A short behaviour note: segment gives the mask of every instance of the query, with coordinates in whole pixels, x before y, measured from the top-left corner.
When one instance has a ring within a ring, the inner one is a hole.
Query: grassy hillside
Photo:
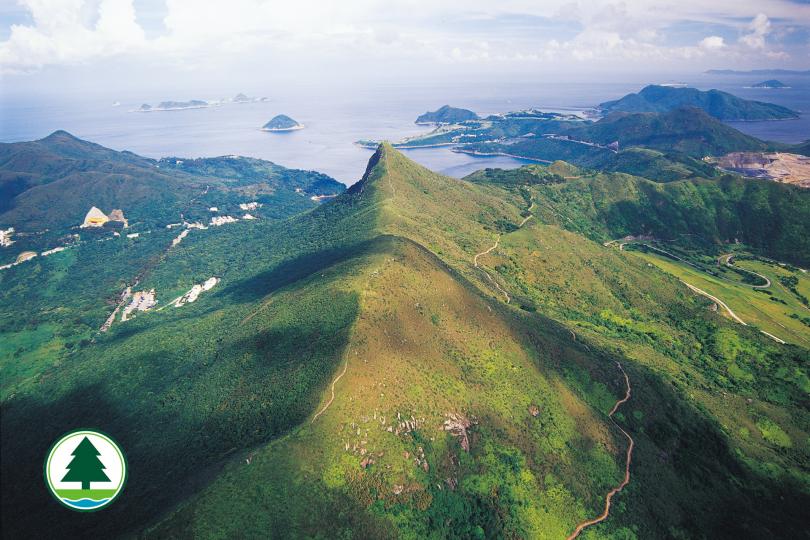
[[[63,534],[140,534],[147,537],[265,537],[281,530],[286,537],[419,538],[559,538],[602,510],[605,493],[623,477],[626,439],[605,416],[625,389],[618,361],[633,382],[633,396],[615,418],[636,440],[631,483],[615,500],[610,519],[588,533],[607,538],[800,536],[808,494],[807,350],[780,346],[752,329],[738,326],[707,310],[707,302],[642,261],[562,228],[542,210],[550,189],[562,193],[585,179],[560,180],[530,169],[512,183],[502,173],[484,173],[471,183],[437,175],[385,145],[375,153],[362,180],[330,202],[283,221],[242,222],[190,236],[149,268],[139,286],[156,289],[161,305],[212,274],[222,282],[192,305],[147,312],[65,352],[48,335],[74,342],[77,331],[53,319],[44,330],[37,320],[53,309],[79,309],[78,302],[100,302],[104,294],[75,283],[76,293],[38,301],[27,312],[18,298],[34,294],[18,266],[0,278],[16,295],[0,296],[0,309],[10,312],[26,342],[20,355],[1,362],[29,370],[9,382],[3,377],[2,454],[20,457],[2,461],[4,535],[37,537],[57,529]],[[124,446],[132,472],[124,496],[104,512],[75,516],[50,503],[40,485],[42,455],[55,437],[73,425],[95,426],[115,436]],[[44,288],[84,261],[36,261]],[[572,168],[556,163],[550,174],[566,177]]]
[[[723,276],[710,275],[684,263],[649,251],[631,251],[680,279],[718,298],[729,306],[731,310],[747,324],[753,325],[781,339],[810,349],[810,328],[801,319],[807,318],[810,312],[792,292],[779,282],[779,277],[791,276],[803,282],[808,281],[801,272],[789,272],[776,265],[755,264],[762,275],[769,276],[772,286],[757,290],[744,283],[735,282]],[[728,313],[719,305],[718,310],[722,315]]]
[[[564,227],[604,241],[631,235],[651,235],[659,239],[683,242],[710,248],[737,241],[750,245],[761,253],[779,260],[806,266],[810,263],[810,249],[807,226],[810,208],[810,194],[805,190],[765,180],[745,179],[729,175],[716,179],[690,179],[662,184],[625,174],[585,173],[581,177],[562,184],[543,186],[540,195],[540,213]]]
[[[658,182],[666,182],[696,177],[709,178],[720,176],[720,171],[715,167],[699,159],[681,154],[638,147],[631,147],[616,153],[611,153],[607,158],[596,161],[584,160],[581,164],[587,167],[595,168],[607,172],[621,172],[642,177]]]

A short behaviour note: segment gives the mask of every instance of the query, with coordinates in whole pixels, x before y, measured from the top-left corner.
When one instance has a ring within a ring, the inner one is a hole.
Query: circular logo
[[[111,503],[122,491],[126,480],[127,470],[125,457],[118,445],[107,435],[96,430],[82,429],[65,434],[51,447],[45,462],[45,480],[51,494],[62,504],[76,511],[88,512],[102,509]]]

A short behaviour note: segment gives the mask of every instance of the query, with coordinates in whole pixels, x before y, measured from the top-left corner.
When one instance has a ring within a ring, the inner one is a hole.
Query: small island
[[[209,107],[211,103],[201,100],[195,100],[193,99],[188,101],[165,101],[160,103],[154,107],[148,104],[142,104],[139,109],[135,109],[138,112],[169,111],[204,108]]]
[[[236,103],[253,103],[264,102],[268,101],[268,97],[260,97],[262,98],[248,96],[243,93],[239,93],[231,99],[231,102]]]
[[[415,123],[419,125],[432,124],[454,124],[461,123],[472,120],[478,120],[479,116],[473,111],[466,109],[452,107],[448,105],[444,105],[437,110],[427,112],[421,115],[416,119]]]
[[[775,79],[771,79],[752,85],[751,88],[761,88],[778,89],[791,88],[780,81]]]
[[[277,132],[283,132],[303,129],[304,126],[288,116],[281,113],[273,118],[262,127],[262,131]]]

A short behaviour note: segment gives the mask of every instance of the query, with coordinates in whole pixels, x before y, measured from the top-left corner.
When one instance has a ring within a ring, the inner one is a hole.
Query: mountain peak
[[[360,180],[348,188],[346,193],[351,195],[361,193],[373,182],[372,178],[377,178],[383,174],[382,168],[385,167],[381,163],[387,152],[394,149],[387,141],[379,144],[374,153],[369,160],[365,171]]]
[[[79,138],[64,130],[59,129],[53,132],[47,136],[41,139],[42,142],[56,142],[65,140],[72,141],[82,141]]]

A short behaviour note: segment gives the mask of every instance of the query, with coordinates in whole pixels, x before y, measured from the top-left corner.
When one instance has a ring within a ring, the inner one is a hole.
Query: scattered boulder
[[[470,420],[462,414],[458,413],[447,413],[447,418],[443,425],[443,429],[449,432],[460,439],[460,445],[465,451],[469,452],[470,446],[469,437],[467,431],[471,425]]]

